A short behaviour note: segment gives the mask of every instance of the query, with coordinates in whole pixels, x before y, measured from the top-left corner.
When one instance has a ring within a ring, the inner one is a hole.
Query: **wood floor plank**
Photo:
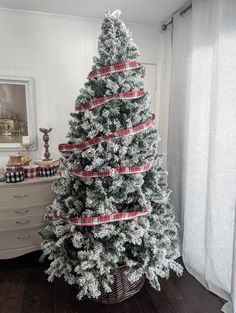
[[[9,273],[9,275],[5,274],[1,279],[5,277],[4,286],[5,284],[5,290],[3,296],[3,300],[1,300],[0,308],[1,307],[2,308],[1,313],[20,313],[24,291],[25,282],[24,280],[25,278],[24,271],[20,270],[18,271],[14,270],[13,272]]]
[[[3,313],[221,313],[222,301],[208,291],[195,279],[185,271],[183,277],[179,278],[172,274],[169,280],[161,279],[160,281],[162,289],[161,292],[157,292],[146,282],[144,286],[140,292],[131,298],[121,303],[113,305],[105,305],[93,302],[89,300],[78,301],[75,297],[76,293],[74,286],[68,286],[63,279],[58,279],[52,283],[48,283],[46,274],[44,272],[46,266],[38,262],[40,254],[35,252],[24,256],[10,260],[0,261],[0,312]]]

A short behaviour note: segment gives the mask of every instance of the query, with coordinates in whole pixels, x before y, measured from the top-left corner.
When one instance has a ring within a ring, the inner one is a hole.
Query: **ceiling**
[[[160,24],[168,19],[172,13],[186,4],[187,0],[0,0],[0,7],[28,11],[33,11],[58,14],[70,15],[91,18],[96,18],[100,19],[104,16],[104,11],[108,8],[112,10],[119,8],[122,12],[122,19],[128,22],[150,24]]]

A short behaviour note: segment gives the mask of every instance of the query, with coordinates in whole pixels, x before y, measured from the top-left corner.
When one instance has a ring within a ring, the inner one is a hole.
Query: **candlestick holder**
[[[49,148],[48,150],[49,146],[49,143],[48,145],[49,140],[49,136],[48,133],[51,132],[52,128],[47,129],[45,128],[39,128],[39,129],[43,134],[43,138],[45,151],[44,155],[45,159],[43,159],[43,161],[47,161],[51,160],[50,157]]]

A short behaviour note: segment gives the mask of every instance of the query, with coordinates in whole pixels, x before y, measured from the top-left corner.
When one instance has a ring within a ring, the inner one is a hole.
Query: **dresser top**
[[[29,185],[34,184],[39,184],[49,182],[53,182],[59,179],[60,177],[60,175],[58,173],[57,175],[46,177],[45,177],[27,178],[23,181],[15,183],[6,183],[5,181],[1,182],[0,183],[0,188],[16,187],[21,186]]]

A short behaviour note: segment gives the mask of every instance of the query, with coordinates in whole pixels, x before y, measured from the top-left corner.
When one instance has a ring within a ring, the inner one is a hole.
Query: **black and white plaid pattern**
[[[54,167],[40,167],[39,172],[39,176],[44,177],[52,176],[55,175],[56,171],[56,167],[52,166]]]
[[[6,179],[6,182],[9,183],[13,183],[20,182],[24,180],[24,171],[6,171],[5,175]]]

